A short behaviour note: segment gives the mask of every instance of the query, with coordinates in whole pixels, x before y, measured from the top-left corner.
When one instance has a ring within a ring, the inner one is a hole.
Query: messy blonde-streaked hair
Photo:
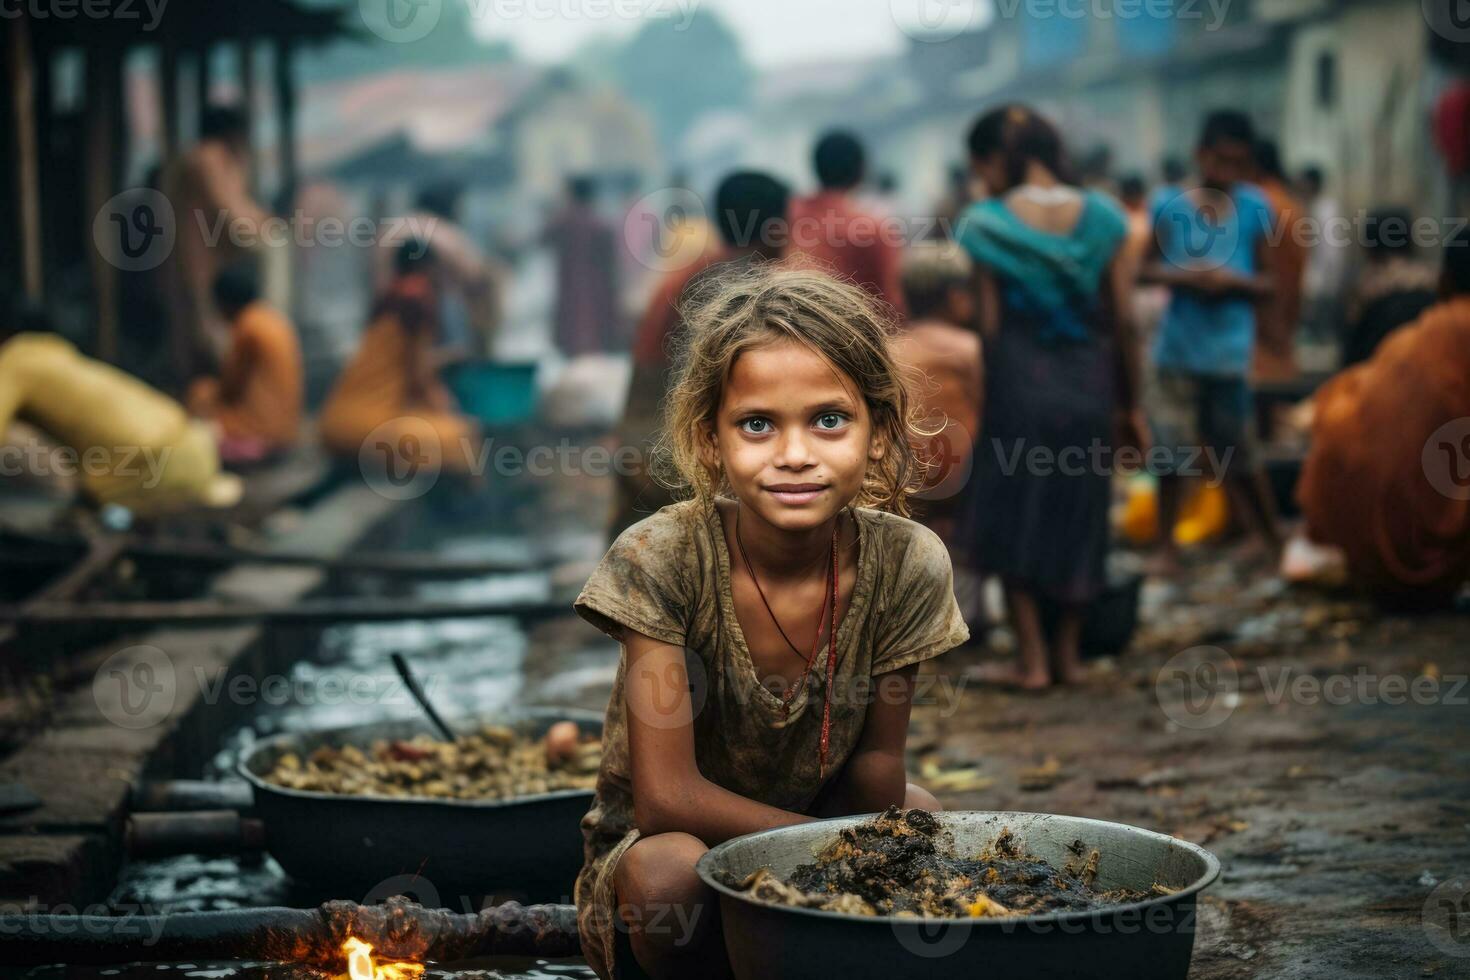
[[[867,406],[875,437],[883,440],[885,451],[880,460],[871,461],[854,505],[887,510],[907,516],[909,495],[922,487],[926,469],[914,452],[915,441],[931,435],[914,414],[910,373],[896,362],[891,349],[894,318],[863,289],[818,270],[785,263],[771,263],[709,275],[687,293],[680,312],[687,329],[677,350],[675,379],[665,403],[665,425],[655,452],[655,477],[670,489],[705,501],[728,488],[719,466],[708,461],[706,435],[714,423],[726,379],[741,353],[781,340],[794,340],[819,353],[853,384]]]

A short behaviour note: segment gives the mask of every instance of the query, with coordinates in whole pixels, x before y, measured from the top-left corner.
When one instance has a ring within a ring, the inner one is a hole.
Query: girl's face
[[[867,406],[852,382],[827,360],[804,344],[783,339],[748,350],[737,358],[724,385],[716,416],[708,434],[710,462],[718,462],[738,500],[773,527],[802,532],[822,526],[859,494],[869,462],[883,458],[883,437],[875,435]]]

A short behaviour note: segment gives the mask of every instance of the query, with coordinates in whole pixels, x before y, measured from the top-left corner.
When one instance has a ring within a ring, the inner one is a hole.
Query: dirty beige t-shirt
[[[858,565],[850,604],[838,627],[826,779],[817,769],[825,671],[813,669],[809,684],[793,696],[788,715],[778,696],[761,683],[734,612],[730,584],[731,565],[719,513],[713,504],[688,500],[667,507],[628,529],[614,543],[575,601],[577,613],[619,640],[624,626],[660,641],[686,648],[697,765],[704,778],[750,799],[793,812],[805,812],[827,780],[839,772],[859,741],[874,677],[934,657],[964,642],[969,635],[953,594],[952,571],[946,547],[932,531],[904,518],[871,509],[850,508],[858,529]],[[602,761],[593,807],[583,819],[585,865],[575,887],[585,957],[601,977],[614,976],[613,872],[621,855],[635,840],[624,686],[629,682],[625,646],[605,718]]]

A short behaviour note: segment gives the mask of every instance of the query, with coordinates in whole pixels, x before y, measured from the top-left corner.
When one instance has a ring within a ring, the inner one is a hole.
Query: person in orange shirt
[[[1342,372],[1325,384],[1315,396],[1311,447],[1296,491],[1310,541],[1342,549],[1353,582],[1374,592],[1418,599],[1449,599],[1470,577],[1470,367],[1470,232],[1463,232],[1445,244],[1440,301],[1412,324],[1390,333],[1369,359]]]
[[[300,343],[292,325],[261,298],[255,263],[244,260],[227,267],[217,276],[213,288],[214,302],[229,323],[230,340],[219,377],[198,377],[191,383],[186,401],[193,416],[211,421],[216,429],[222,458],[226,463],[257,462],[284,450],[296,443],[301,422],[304,384]]]
[[[1303,224],[1307,216],[1288,185],[1276,144],[1268,140],[1258,140],[1255,145],[1256,183],[1264,193],[1275,217],[1272,229],[1273,240],[1268,242],[1265,254],[1275,288],[1271,295],[1260,300],[1257,305],[1257,339],[1252,374],[1258,380],[1285,380],[1297,376],[1295,345],[1302,308],[1302,295],[1307,256]]]
[[[895,340],[895,354],[899,363],[916,372],[918,411],[929,429],[939,429],[916,448],[916,453],[932,467],[915,508],[916,517],[944,540],[958,569],[964,564],[970,550],[960,539],[959,531],[980,423],[983,375],[980,336],[973,327],[975,304],[970,286],[971,264],[964,251],[952,243],[915,245],[904,263],[902,282],[910,320]]]
[[[850,133],[835,130],[819,139],[813,158],[821,190],[816,194],[792,201],[790,211],[790,251],[806,255],[823,267],[858,284],[889,305],[902,317],[905,312],[901,283],[901,230],[891,221],[863,210],[853,194],[864,178],[866,163],[864,146]]]
[[[779,260],[782,255],[781,235],[789,206],[789,188],[764,172],[738,171],[724,178],[716,191],[715,218],[722,244],[703,253],[687,266],[671,270],[655,290],[635,335],[633,347],[633,372],[623,419],[618,430],[619,445],[636,447],[645,462],[662,423],[663,401],[672,382],[671,347],[681,339],[683,324],[681,309],[686,293],[696,281],[743,264]],[[646,465],[619,474],[609,539],[614,539],[626,528],[675,500],[670,490],[656,482]]]
[[[434,472],[473,473],[480,443],[479,424],[460,413],[451,393],[438,376],[444,356],[434,350],[439,330],[438,304],[433,284],[434,252],[426,241],[415,239],[401,245],[396,264],[398,276],[379,300],[356,354],[339,377],[320,412],[318,425],[323,444],[335,454],[364,462],[377,461],[390,468],[406,463],[429,466]]]

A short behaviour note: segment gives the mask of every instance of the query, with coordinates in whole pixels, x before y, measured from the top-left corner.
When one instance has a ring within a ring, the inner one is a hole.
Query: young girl
[[[603,761],[594,805],[583,821],[586,861],[575,890],[585,957],[601,977],[719,976],[728,973],[714,894],[699,881],[693,866],[707,848],[739,835],[835,815],[879,811],[892,804],[937,808],[933,796],[905,781],[904,749],[917,665],[966,641],[945,547],[933,533],[898,515],[921,473],[911,452],[909,398],[890,351],[888,327],[864,291],[814,271],[766,267],[713,283],[685,315],[689,331],[678,379],[670,394],[662,450],[693,495],[636,524],[618,538],[577,599],[577,612],[622,642],[622,657],[606,717]]]

